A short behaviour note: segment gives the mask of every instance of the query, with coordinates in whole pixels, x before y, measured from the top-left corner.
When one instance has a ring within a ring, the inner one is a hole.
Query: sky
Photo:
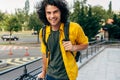
[[[91,6],[100,5],[102,6],[106,9],[110,8],[108,7],[110,2],[111,1],[112,1],[112,9],[116,11],[120,11],[120,0],[92,0],[88,0],[88,4],[89,4],[93,5]]]
[[[19,9],[17,8],[23,9],[25,5],[25,1],[27,0],[0,0],[0,11],[4,12],[13,13],[15,12],[15,9]],[[37,4],[35,3],[39,1],[37,0],[29,0],[30,6],[30,11],[31,13],[34,9],[35,11],[34,5]]]
[[[27,0],[0,0],[0,11],[4,12],[13,13],[16,11],[14,10],[20,8],[23,9],[25,5],[25,1]],[[87,4],[89,4],[93,6],[98,5],[100,5],[104,7],[102,8],[108,9],[108,7],[110,0],[87,0]],[[120,3],[119,5],[120,1],[120,0],[111,0],[112,2],[112,9],[116,11],[117,10],[118,11],[119,10],[120,12]],[[29,0],[30,4],[30,12],[31,12],[36,9],[34,7],[36,3],[36,2],[40,1],[38,0]],[[73,0],[66,0],[70,3],[68,4],[72,4],[73,2]]]

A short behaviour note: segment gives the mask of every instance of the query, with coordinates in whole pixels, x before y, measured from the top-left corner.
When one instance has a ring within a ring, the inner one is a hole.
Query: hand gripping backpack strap
[[[64,31],[65,39],[63,40],[68,41],[70,40],[69,37],[69,26],[70,22],[66,22],[64,27]],[[73,52],[71,50],[72,55],[74,56]]]
[[[70,22],[66,22],[64,27],[64,31],[65,39],[63,40],[68,41],[70,40],[69,37],[69,26]],[[79,60],[80,55],[81,55],[80,51],[77,51],[75,58],[76,62],[80,61]],[[74,56],[73,52],[71,50],[72,55]]]
[[[45,43],[46,49],[46,58],[48,58],[48,46],[46,40],[46,25],[44,25],[42,29],[42,38],[44,45]]]

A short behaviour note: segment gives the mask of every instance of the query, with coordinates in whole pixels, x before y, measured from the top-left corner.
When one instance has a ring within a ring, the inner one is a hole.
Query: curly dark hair
[[[67,4],[68,3],[64,0],[44,0],[41,2],[39,2],[36,8],[37,8],[37,12],[40,20],[46,25],[50,25],[50,24],[47,19],[46,16],[45,11],[45,7],[48,5],[53,5],[60,9],[61,13],[61,22],[63,23],[67,22],[67,21],[69,14],[69,10]]]

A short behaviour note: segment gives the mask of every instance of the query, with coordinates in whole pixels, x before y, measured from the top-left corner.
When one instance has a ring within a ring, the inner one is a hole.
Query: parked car
[[[33,31],[32,34],[33,35],[37,35],[37,31]]]
[[[1,39],[5,41],[10,41],[8,40],[15,41],[16,41],[20,39],[16,36],[11,35],[11,36],[7,34],[5,34],[1,36]]]

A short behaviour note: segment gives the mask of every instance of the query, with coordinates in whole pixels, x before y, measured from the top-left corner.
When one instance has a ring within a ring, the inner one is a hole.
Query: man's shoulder
[[[78,23],[74,22],[70,22],[70,27],[77,28],[78,26],[78,28],[81,27]],[[73,26],[74,26],[75,27],[73,27]]]
[[[78,24],[78,23],[70,21],[70,24]]]
[[[50,33],[50,27],[51,26],[45,25],[41,28],[41,32]]]

